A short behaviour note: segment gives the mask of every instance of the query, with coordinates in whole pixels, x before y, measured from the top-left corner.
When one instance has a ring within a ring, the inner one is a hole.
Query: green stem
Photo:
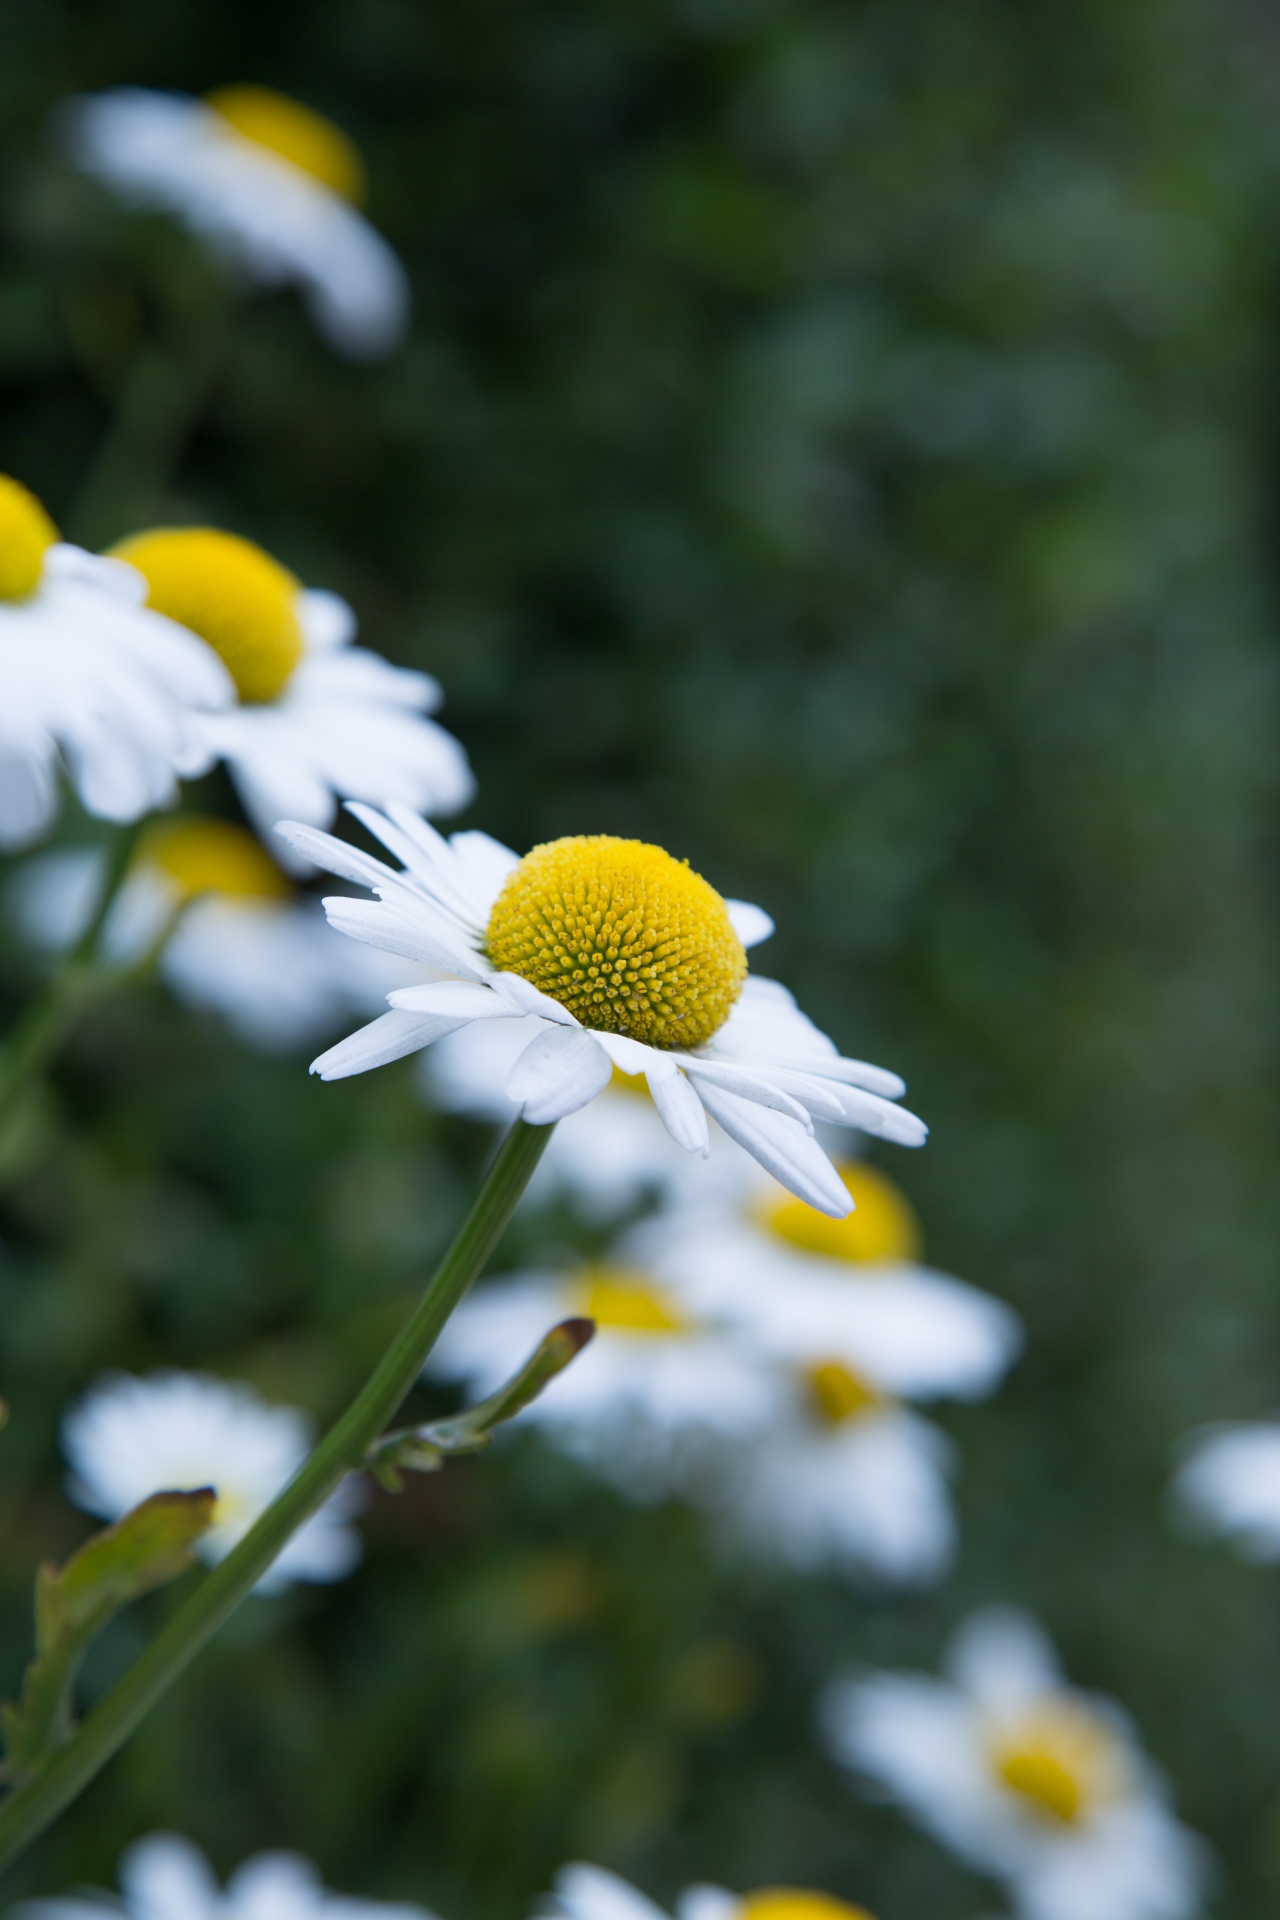
[[[65,955],[43,987],[33,997],[0,1053],[0,1131],[9,1119],[19,1098],[58,1046],[76,1013],[97,993],[114,983],[114,974],[102,966],[100,943],[104,925],[130,868],[144,821],[125,827],[116,837],[95,911],[73,948]]]
[[[301,1470],[236,1547],[204,1580],[125,1676],[89,1716],[73,1739],[50,1759],[32,1781],[15,1791],[0,1809],[0,1869],[9,1863],[82,1791],[252,1589],[294,1533],[348,1474],[363,1463],[365,1454],[414,1383],[445,1322],[491,1254],[539,1160],[551,1130],[516,1120],[499,1151],[470,1213],[410,1317],[353,1403],[312,1453]]]

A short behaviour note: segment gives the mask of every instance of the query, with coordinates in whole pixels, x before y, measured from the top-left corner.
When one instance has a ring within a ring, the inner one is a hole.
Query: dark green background
[[[996,1402],[948,1420],[964,1451],[962,1563],[937,1597],[886,1605],[819,1583],[729,1580],[680,1510],[634,1511],[522,1444],[371,1508],[367,1568],[346,1587],[251,1604],[104,1777],[10,1881],[12,1892],[109,1879],[124,1843],[161,1824],[190,1832],[224,1869],[263,1844],[303,1848],[337,1887],[428,1902],[450,1920],[515,1920],[565,1857],[610,1863],[664,1900],[690,1878],[820,1883],[898,1920],[963,1920],[995,1901],[892,1813],[865,1810],[811,1743],[811,1703],[822,1675],[847,1659],[933,1662],[950,1623],[976,1600],[1020,1599],[1042,1612],[1079,1679],[1120,1695],[1221,1861],[1220,1913],[1269,1916],[1280,1899],[1280,1597],[1276,1576],[1172,1535],[1162,1509],[1174,1441],[1196,1421],[1264,1413],[1279,1400],[1275,495],[1277,19],[1204,1],[789,0],[345,0],[345,4],[13,0],[4,8],[0,463],[40,491],[65,524],[140,340],[171,348],[220,325],[217,276],[165,222],[124,217],[48,155],[43,117],[61,93],[126,81],[196,90],[237,78],[279,85],[341,120],[368,156],[374,217],[411,265],[418,313],[409,345],[373,371],[331,359],[289,295],[241,307],[161,512],[229,523],[355,601],[372,644],[440,674],[481,783],[470,819],[518,845],[571,830],[653,837],[780,921],[769,961],[848,1050],[902,1068],[933,1142],[890,1163],[923,1210],[932,1258],[1015,1302],[1029,1323],[1030,1353]],[[405,1067],[327,1088],[139,990],[83,1024],[1,1195],[0,1368],[15,1418],[0,1444],[0,1683],[12,1690],[27,1653],[31,1570],[86,1531],[63,1497],[53,1437],[60,1408],[104,1364],[213,1366],[327,1414],[339,1406],[463,1207],[488,1141],[421,1111]],[[87,1680],[104,1686],[169,1602],[161,1597],[103,1640]],[[507,1257],[570,1231],[562,1221],[522,1226]]]

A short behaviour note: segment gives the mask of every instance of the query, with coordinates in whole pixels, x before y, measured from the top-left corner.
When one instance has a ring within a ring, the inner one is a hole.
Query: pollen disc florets
[[[149,582],[148,604],[194,631],[220,655],[244,702],[267,702],[281,693],[303,653],[303,638],[297,610],[298,581],[252,541],[209,527],[150,530],[120,542],[112,551],[138,569]]]
[[[20,483],[8,476],[0,475],[0,601],[18,601],[28,598],[38,586],[41,578],[45,553],[58,539],[57,529],[39,501]]]
[[[560,1003],[587,1027],[624,1036],[658,1048],[694,1048],[711,1038],[727,1017],[746,979],[747,961],[721,896],[687,866],[653,845],[606,836],[569,837],[534,848],[510,876],[494,904],[487,929],[487,952],[496,969],[517,974]]]
[[[231,85],[216,89],[206,96],[206,104],[221,116],[242,137],[270,151],[323,183],[339,196],[357,205],[364,199],[364,170],[356,147],[344,132],[321,114],[273,90],[253,85]]]

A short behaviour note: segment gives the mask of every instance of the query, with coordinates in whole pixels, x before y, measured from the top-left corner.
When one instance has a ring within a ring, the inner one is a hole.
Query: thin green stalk
[[[0,1868],[6,1866],[83,1790],[256,1584],[294,1533],[351,1470],[356,1469],[413,1384],[446,1321],[491,1254],[539,1160],[551,1130],[516,1120],[499,1151],[470,1213],[410,1317],[353,1403],[239,1545],[205,1578],[126,1675],[89,1716],[73,1739],[50,1759],[30,1783],[15,1791],[0,1809]]]
[[[65,955],[43,987],[35,994],[0,1052],[0,1130],[5,1125],[22,1093],[51,1057],[78,1011],[97,993],[112,985],[116,976],[102,965],[100,945],[104,925],[129,870],[144,822],[135,823],[121,830],[112,846],[107,870],[93,916],[72,949]]]

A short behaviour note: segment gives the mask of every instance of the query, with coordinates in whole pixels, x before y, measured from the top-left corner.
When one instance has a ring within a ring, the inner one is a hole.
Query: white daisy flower
[[[482,833],[444,838],[407,808],[351,810],[404,864],[400,872],[325,834],[288,822],[279,829],[299,852],[377,894],[376,902],[325,901],[331,923],[353,936],[439,971],[438,982],[389,994],[392,1010],[312,1063],[326,1080],[362,1072],[418,1050],[475,1021],[535,1017],[541,1024],[507,1076],[505,1090],[530,1124],[550,1124],[584,1107],[608,1086],[614,1069],[644,1078],[663,1122],[680,1147],[709,1152],[708,1115],[783,1184],[823,1211],[843,1217],[850,1197],[814,1136],[813,1115],[914,1146],[926,1138],[923,1123],[894,1103],[905,1089],[895,1074],[843,1057],[776,982],[748,976],[745,951],[770,925],[758,909],[723,900],[701,877],[657,847],[606,836],[574,837],[536,847],[523,859]]]
[[[587,1316],[596,1323],[596,1338],[519,1417],[542,1426],[556,1445],[637,1499],[656,1499],[674,1491],[697,1497],[718,1487],[730,1446],[768,1425],[777,1410],[778,1392],[772,1370],[715,1325],[689,1315],[677,1295],[642,1272],[598,1264],[567,1273],[529,1273],[486,1284],[454,1311],[426,1366],[431,1377],[463,1380],[474,1398],[484,1398],[510,1376],[551,1326],[568,1317]]]
[[[231,703],[235,693],[221,664],[178,625],[145,607],[146,585],[134,568],[59,542],[56,528],[36,498],[8,476],[0,476],[0,674],[6,691],[0,709],[0,848],[28,845],[51,827],[58,809],[58,773],[65,770],[87,811],[122,823],[174,802],[178,779],[205,772],[214,757],[203,733],[200,709],[210,713]]]
[[[145,576],[150,605],[191,630],[220,656],[235,683],[240,703],[201,722],[207,747],[226,762],[246,810],[260,834],[269,836],[283,813],[319,827],[332,822],[338,798],[406,804],[426,813],[455,813],[471,799],[475,785],[462,746],[427,715],[441,704],[442,691],[431,675],[392,666],[375,653],[351,644],[357,627],[352,609],[334,593],[302,589],[295,577],[252,542],[212,528],[183,528],[148,531],[123,541],[113,551]]]
[[[714,1128],[709,1163],[696,1162],[676,1144],[660,1117],[643,1078],[628,1077],[615,1069],[610,1081],[591,1105],[565,1117],[553,1133],[526,1190],[525,1201],[535,1206],[563,1194],[571,1198],[586,1218],[601,1224],[629,1211],[646,1198],[655,1197],[669,1204],[720,1184],[735,1192],[744,1184],[743,1168],[754,1164]],[[445,1036],[422,1054],[424,1091],[429,1103],[444,1110],[509,1126],[521,1109],[503,1090],[520,1054],[543,1028],[538,1016],[472,1023]]]
[[[313,1041],[358,1013],[375,1011],[389,990],[422,977],[420,968],[343,939],[329,927],[318,901],[300,898],[251,833],[222,819],[182,815],[150,827],[101,931],[101,949],[107,961],[124,966],[138,961],[163,940],[157,970],[175,995],[187,1005],[222,1015],[247,1042],[266,1051],[286,1051]],[[69,950],[91,922],[105,878],[106,862],[102,848],[65,848],[39,856],[18,871],[10,891],[18,921],[33,944],[53,953]]]
[[[144,1378],[108,1372],[64,1416],[60,1437],[71,1471],[68,1492],[78,1506],[112,1522],[156,1492],[213,1486],[217,1494],[213,1525],[196,1546],[201,1557],[214,1564],[231,1551],[306,1459],[317,1437],[311,1419],[297,1409],[267,1404],[247,1385],[197,1374],[161,1371]],[[348,1481],[292,1537],[255,1590],[274,1593],[297,1581],[329,1583],[344,1578],[358,1563],[362,1550],[359,1533],[348,1523],[359,1502],[359,1487]]]
[[[138,1841],[125,1852],[119,1870],[121,1897],[94,1892],[23,1902],[16,1911],[25,1920],[121,1920],[122,1911],[128,1920],[433,1920],[425,1909],[330,1893],[323,1886],[314,1865],[299,1855],[283,1852],[261,1853],[246,1860],[221,1889],[204,1855],[192,1842],[177,1834],[157,1833]]]
[[[957,1633],[947,1656],[947,1678],[885,1673],[835,1682],[821,1704],[828,1742],[835,1756],[897,1802],[968,1863],[1004,1882],[1022,1920],[1186,1920],[1199,1911],[1207,1860],[1204,1844],[1174,1818],[1162,1780],[1142,1751],[1126,1717],[1113,1703],[1067,1686],[1051,1645],[1036,1623],[1017,1610],[994,1608],[974,1614]]]
[[[675,1920],[871,1920],[863,1908],[849,1905],[827,1893],[804,1888],[770,1887],[739,1895],[713,1884],[697,1884],[686,1889],[675,1902]],[[540,1920],[668,1920],[663,1909],[616,1874],[586,1863],[571,1863],[557,1873],[553,1894],[539,1909]]]
[[[174,213],[252,286],[299,285],[318,331],[336,351],[365,360],[389,352],[407,331],[410,303],[407,276],[396,254],[359,211],[364,182],[360,157],[348,137],[320,114],[286,97],[257,86],[228,86],[201,99],[129,86],[66,101],[59,110],[61,139],[73,163],[134,205]]]
[[[1195,1436],[1174,1481],[1174,1495],[1183,1517],[1196,1531],[1229,1539],[1243,1557],[1254,1562],[1280,1561],[1280,1420],[1252,1423],[1225,1424]]]

